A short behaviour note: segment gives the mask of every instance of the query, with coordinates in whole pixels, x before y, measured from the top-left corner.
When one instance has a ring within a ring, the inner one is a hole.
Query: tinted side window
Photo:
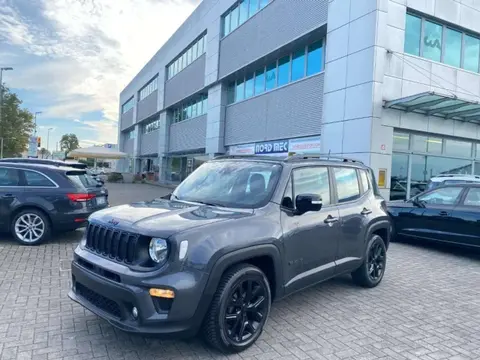
[[[463,189],[462,187],[447,187],[443,188],[440,188],[432,191],[426,194],[419,196],[418,199],[421,202],[428,204],[434,204],[451,205],[455,204],[456,201]]]
[[[55,187],[55,184],[54,184],[42,174],[32,171],[24,170],[26,186],[39,187]]]
[[[360,192],[356,169],[350,168],[334,168],[334,172],[337,188],[338,198],[338,202],[341,203],[355,200],[360,197]]]
[[[476,206],[480,207],[480,188],[470,188],[466,196],[464,201],[464,205],[471,206]]]
[[[7,168],[0,168],[0,186],[19,186],[20,182],[19,177],[19,171],[15,169]]]
[[[315,194],[321,196],[322,200],[324,206],[331,204],[330,194],[330,190],[328,170],[326,167],[312,167],[308,168],[302,168],[294,170],[293,175],[293,191],[294,197],[300,194]]]
[[[365,193],[370,189],[370,185],[368,179],[368,177],[366,171],[362,170],[359,170],[360,176],[361,181],[363,189],[363,193]]]

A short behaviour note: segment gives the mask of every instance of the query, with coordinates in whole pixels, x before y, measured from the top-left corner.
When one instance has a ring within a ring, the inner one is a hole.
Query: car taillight
[[[95,198],[95,194],[81,193],[70,193],[66,195],[69,199],[70,200],[76,202],[84,202],[92,199]]]

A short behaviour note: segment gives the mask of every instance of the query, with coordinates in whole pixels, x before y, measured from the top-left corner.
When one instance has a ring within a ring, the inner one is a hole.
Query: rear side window
[[[24,171],[26,186],[35,187],[55,187],[55,184],[46,177],[43,175],[37,172],[26,170],[24,170]]]
[[[363,193],[367,193],[370,188],[370,184],[369,183],[367,174],[365,170],[359,170],[360,178],[362,185],[363,189]]]
[[[83,188],[96,187],[97,183],[91,176],[87,175],[85,171],[70,171],[72,172],[67,172],[66,174],[69,180],[78,188],[83,189]]]
[[[464,201],[464,205],[471,206],[475,206],[480,207],[480,188],[470,188],[466,196]]]
[[[0,186],[8,187],[9,186],[19,186],[20,184],[19,171],[15,169],[7,168],[0,168]]]
[[[356,169],[352,168],[334,168],[334,174],[336,182],[337,188],[338,198],[338,202],[341,203],[352,201],[358,199],[360,196],[360,190],[357,175]]]

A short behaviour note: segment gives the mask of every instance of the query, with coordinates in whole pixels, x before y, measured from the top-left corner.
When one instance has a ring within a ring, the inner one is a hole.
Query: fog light
[[[165,298],[169,299],[173,299],[175,296],[174,291],[165,289],[159,289],[151,288],[149,292],[149,294],[153,297]]]
[[[135,320],[136,319],[138,318],[138,309],[135,307],[134,306],[132,310],[132,314]]]

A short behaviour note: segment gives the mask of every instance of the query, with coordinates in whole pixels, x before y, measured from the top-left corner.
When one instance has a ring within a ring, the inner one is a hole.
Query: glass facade
[[[155,120],[145,123],[142,128],[144,134],[148,134],[153,132],[159,129],[160,125],[160,120],[161,119],[157,118]]]
[[[441,174],[473,174],[480,175],[480,142],[468,141],[441,137],[437,135],[410,133],[395,131],[393,137],[393,147],[390,192],[390,200],[397,200],[410,198],[425,190],[430,179]]]
[[[153,79],[142,88],[139,92],[139,101],[141,101],[158,89],[158,78],[156,77]]]
[[[206,52],[206,34],[204,34],[192,44],[181,54],[177,58],[174,62],[167,66],[167,75],[168,79],[170,79],[181,71]]]
[[[249,18],[256,14],[259,10],[263,8],[268,4],[270,0],[243,0],[237,2],[233,7],[222,16],[222,22],[223,36],[225,36],[236,29],[236,28],[242,24]]]
[[[303,47],[293,53],[283,57],[272,63],[244,77],[228,83],[228,104],[240,101],[265,92],[301,79],[307,76],[315,75],[323,70],[323,39],[307,46]]]
[[[195,100],[188,101],[172,110],[172,117],[173,123],[177,123],[181,121],[201,116],[207,113],[208,109],[207,107],[208,95],[204,94],[198,96]]]
[[[479,73],[480,55],[480,38],[471,34],[465,32],[460,29],[455,29],[440,22],[431,20],[412,13],[407,13],[406,20],[405,42],[404,49],[405,53],[418,56],[475,72]]]
[[[122,114],[125,113],[134,107],[134,99],[132,96],[132,98],[127,101],[127,102],[122,105]]]

